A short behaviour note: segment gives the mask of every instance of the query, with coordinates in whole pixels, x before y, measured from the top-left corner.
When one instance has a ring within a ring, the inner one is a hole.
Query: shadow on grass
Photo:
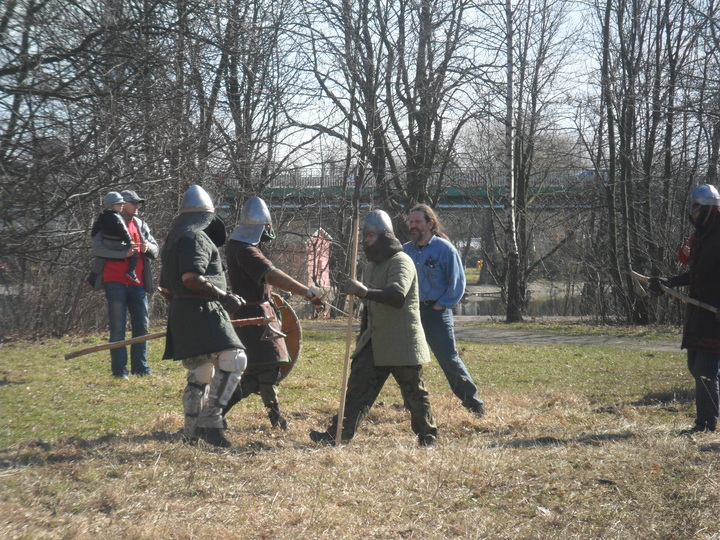
[[[0,387],[10,385],[21,385],[26,384],[24,380],[20,381],[9,381],[6,375],[1,381],[0,379]]]
[[[144,460],[151,460],[157,457],[158,452],[157,448],[145,449],[127,449],[125,445],[142,445],[153,442],[177,445],[178,448],[185,446],[208,452],[219,452],[251,456],[259,453],[277,451],[278,447],[260,439],[226,449],[214,447],[203,442],[185,443],[179,431],[172,432],[154,431],[149,434],[124,437],[111,434],[94,439],[71,438],[51,443],[40,440],[31,441],[12,448],[0,448],[0,472],[23,467],[37,467],[75,462],[102,457],[109,458],[118,464],[135,463]],[[302,446],[313,447],[309,440],[307,445]]]
[[[621,433],[589,434],[578,437],[568,438],[559,438],[550,436],[527,439],[520,439],[507,442],[489,445],[492,447],[530,448],[535,447],[562,446],[575,444],[586,445],[598,445],[604,442],[616,442],[631,439],[636,436],[630,432],[623,432]]]
[[[695,399],[694,388],[674,388],[667,390],[647,393],[641,399],[628,402],[621,402],[616,404],[604,405],[596,408],[594,412],[598,413],[621,414],[623,407],[660,407],[660,409],[672,412],[680,412],[684,406],[693,404]]]
[[[112,434],[89,440],[75,437],[51,443],[41,440],[30,441],[15,448],[0,448],[0,470],[6,470],[24,466],[40,466],[75,462],[93,457],[92,452],[105,450],[115,452],[113,446],[123,443],[142,444],[151,441],[166,442],[181,441],[178,435],[172,433],[154,432],[149,435],[143,435],[125,438]],[[154,450],[131,452],[123,451],[114,456],[120,463],[129,462],[134,462],[145,457],[152,457],[158,453]]]
[[[694,402],[695,396],[695,392],[694,387],[677,387],[662,391],[647,393],[639,400],[630,404],[634,406],[654,406],[660,404]]]
[[[712,444],[701,445],[699,448],[701,452],[709,452],[720,453],[720,443],[710,443]]]

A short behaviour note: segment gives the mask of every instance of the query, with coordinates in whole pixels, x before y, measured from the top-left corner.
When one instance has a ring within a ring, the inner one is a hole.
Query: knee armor
[[[247,364],[247,359],[244,350],[238,349],[224,350],[219,354],[218,361],[218,369],[211,384],[210,397],[214,400],[216,405],[220,407],[225,407],[232,396],[239,382],[241,376]]]

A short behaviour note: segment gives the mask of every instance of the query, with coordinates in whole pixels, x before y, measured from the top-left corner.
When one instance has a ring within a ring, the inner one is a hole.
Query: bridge
[[[343,179],[340,175],[318,169],[301,169],[283,175],[276,179],[270,187],[265,188],[263,196],[271,206],[281,205],[287,208],[301,207],[321,201],[324,206],[336,206],[341,199],[349,200],[354,193],[354,178]],[[483,181],[477,171],[465,169],[448,178],[444,182],[448,187],[444,188],[439,200],[438,208],[502,208],[502,200],[506,192],[505,183],[496,180],[490,183]],[[529,191],[528,196],[542,199],[544,208],[589,207],[589,194],[594,190],[593,183],[594,174],[590,171],[581,171],[544,179]],[[369,183],[362,188],[361,201],[372,201],[377,199],[378,193],[372,177]]]

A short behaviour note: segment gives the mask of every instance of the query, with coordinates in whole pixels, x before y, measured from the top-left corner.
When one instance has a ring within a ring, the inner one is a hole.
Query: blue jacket
[[[403,250],[412,258],[418,275],[420,302],[433,301],[438,305],[447,308],[453,308],[461,299],[465,291],[466,283],[464,268],[458,252],[450,242],[434,234],[425,245],[421,247],[412,242],[404,243]]]

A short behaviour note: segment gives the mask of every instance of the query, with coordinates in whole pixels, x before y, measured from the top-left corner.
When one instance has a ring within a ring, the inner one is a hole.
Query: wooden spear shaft
[[[340,400],[335,438],[335,443],[338,447],[342,441],[342,432],[347,391],[347,385],[350,361],[350,352],[352,340],[353,328],[354,295],[348,293],[346,308],[348,315],[346,334],[346,343]],[[361,185],[360,176],[364,171],[361,170],[356,173],[355,184],[355,189],[353,197],[352,240],[352,252],[350,262],[350,269],[351,279],[356,279],[357,275],[357,264],[359,237],[359,211],[360,189]]]
[[[75,358],[84,355],[96,352],[118,348],[159,338],[167,336],[167,332],[160,332],[158,333],[144,335],[121,341],[112,342],[83,349],[69,353],[64,356],[66,360]],[[257,318],[239,319],[230,321],[234,327],[254,325],[262,325],[267,324],[268,320],[263,317],[255,317]]]

